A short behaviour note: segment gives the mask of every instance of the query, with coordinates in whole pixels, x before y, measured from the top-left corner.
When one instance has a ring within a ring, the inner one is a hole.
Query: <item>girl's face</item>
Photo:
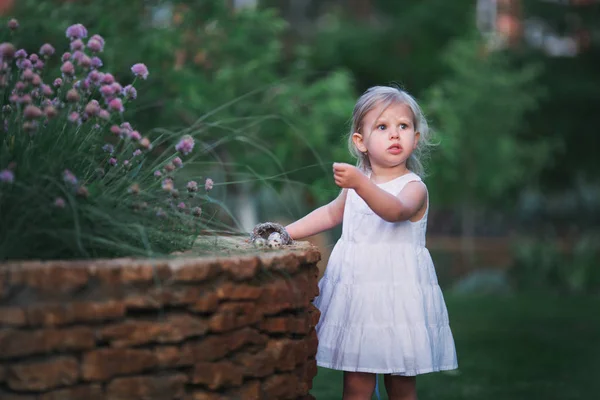
[[[406,167],[406,162],[417,146],[420,134],[415,131],[413,113],[409,106],[403,103],[393,103],[385,109],[380,105],[367,112],[362,122],[361,131],[353,134],[353,140],[356,147],[362,152],[366,152],[370,162],[372,170],[376,173],[380,170],[394,168],[402,172]]]

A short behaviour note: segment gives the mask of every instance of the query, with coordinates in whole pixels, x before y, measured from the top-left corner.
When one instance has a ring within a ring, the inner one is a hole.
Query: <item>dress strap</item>
[[[399,194],[406,185],[411,182],[421,182],[422,180],[418,175],[412,172],[409,173],[398,178],[397,179],[397,180],[393,182],[393,192],[397,194]]]

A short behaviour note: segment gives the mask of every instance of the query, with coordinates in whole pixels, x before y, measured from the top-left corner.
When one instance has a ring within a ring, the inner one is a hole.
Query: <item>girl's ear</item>
[[[420,133],[418,130],[416,133],[415,131],[415,136],[414,149],[416,149],[418,145],[420,137]]]
[[[367,148],[365,147],[362,134],[356,132],[352,134],[352,139],[354,144],[359,151],[363,153],[367,152]]]

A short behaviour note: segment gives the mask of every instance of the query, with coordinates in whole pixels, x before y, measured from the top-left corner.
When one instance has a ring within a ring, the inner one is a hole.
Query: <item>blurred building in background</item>
[[[15,0],[0,0],[0,15],[4,15],[12,8],[14,1]]]
[[[537,0],[538,3],[553,3],[564,10],[558,12],[555,19],[551,20],[532,15],[524,8],[534,2],[523,2],[523,0],[477,0],[477,25],[480,30],[489,37],[494,47],[502,48],[508,46],[513,47],[523,44],[539,49],[551,57],[573,57],[587,50],[593,41],[597,42],[600,37],[600,30],[597,24],[586,23],[580,15],[583,7],[599,5],[597,0]]]

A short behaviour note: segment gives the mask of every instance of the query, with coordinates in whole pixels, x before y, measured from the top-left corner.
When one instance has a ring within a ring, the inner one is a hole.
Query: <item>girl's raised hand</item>
[[[363,183],[367,178],[358,168],[352,165],[345,163],[334,163],[333,166],[334,179],[336,184],[337,185],[342,188],[348,188],[355,189]]]

